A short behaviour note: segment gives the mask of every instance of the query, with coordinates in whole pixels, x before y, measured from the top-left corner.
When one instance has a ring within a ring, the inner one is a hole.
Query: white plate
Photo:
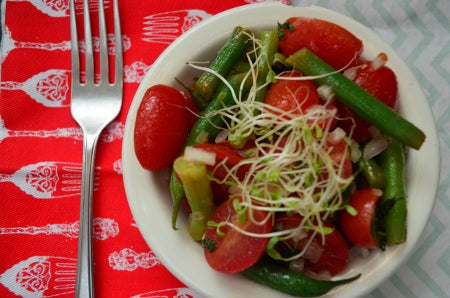
[[[123,173],[126,192],[130,207],[138,227],[147,243],[168,269],[185,284],[206,297],[281,297],[285,295],[250,281],[239,275],[228,275],[215,272],[207,264],[203,255],[203,249],[191,240],[187,232],[187,217],[180,214],[178,221],[179,230],[173,230],[171,226],[171,199],[168,186],[168,172],[151,173],[141,168],[134,154],[133,139],[136,112],[145,90],[154,84],[161,83],[179,87],[174,80],[175,77],[188,81],[193,75],[193,70],[185,65],[185,61],[211,61],[219,49],[229,37],[235,26],[248,27],[256,31],[276,28],[278,22],[283,22],[291,16],[306,16],[324,19],[341,25],[363,40],[366,58],[373,58],[381,51],[388,54],[390,66],[398,76],[400,97],[400,111],[405,117],[423,130],[427,136],[425,143],[419,151],[411,150],[407,159],[406,170],[407,179],[406,186],[408,210],[408,239],[406,243],[383,252],[373,254],[366,260],[352,263],[349,269],[339,277],[352,276],[356,273],[363,273],[358,281],[329,293],[338,297],[351,297],[366,294],[388,277],[411,255],[425,227],[433,207],[439,178],[439,144],[433,116],[425,96],[418,82],[405,63],[391,47],[372,31],[354,20],[330,10],[318,7],[291,7],[276,3],[247,5],[226,11],[208,19],[197,25],[175,41],[155,62],[143,80],[134,97],[126,123],[123,144]]]

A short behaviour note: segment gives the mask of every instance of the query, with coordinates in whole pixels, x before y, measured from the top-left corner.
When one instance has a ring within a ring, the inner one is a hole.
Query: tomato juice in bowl
[[[209,267],[205,260],[202,248],[192,240],[187,232],[187,214],[181,214],[176,226],[181,230],[173,230],[171,224],[171,214],[172,204],[168,186],[168,171],[151,173],[142,169],[136,159],[133,146],[133,135],[136,112],[144,93],[150,86],[161,83],[180,88],[174,78],[188,82],[197,72],[186,65],[186,61],[210,61],[227,39],[235,26],[249,27],[256,32],[267,29],[273,29],[278,22],[283,22],[290,17],[297,16],[314,17],[336,23],[350,31],[364,42],[364,58],[373,59],[381,51],[389,56],[388,64],[397,74],[399,90],[399,110],[402,115],[422,129],[426,135],[426,140],[420,150],[408,150],[405,184],[408,208],[408,239],[404,244],[390,248],[385,251],[374,251],[367,257],[353,260],[348,269],[335,278],[350,277],[360,273],[361,277],[356,281],[327,294],[345,297],[363,295],[378,285],[398,268],[409,257],[425,226],[433,205],[438,179],[438,161],[439,157],[437,137],[431,112],[422,90],[411,72],[395,52],[373,32],[355,21],[334,12],[318,7],[291,7],[278,4],[261,4],[245,6],[224,12],[196,26],[168,47],[153,65],[141,84],[132,103],[126,125],[123,147],[123,162],[124,182],[130,206],[137,224],[145,240],[167,268],[182,281],[203,295],[217,297],[244,296],[252,297],[284,294],[252,282],[239,275],[229,275],[216,272]]]

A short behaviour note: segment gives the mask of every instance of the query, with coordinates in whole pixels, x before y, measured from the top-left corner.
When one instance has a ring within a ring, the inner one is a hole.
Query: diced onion
[[[386,64],[387,60],[388,59],[386,54],[384,53],[380,53],[371,63],[371,68],[374,70],[376,70],[382,67]]]
[[[364,248],[357,246],[352,246],[350,249],[350,259],[353,260],[361,258],[366,258],[370,255],[370,251],[368,248]]]
[[[360,149],[359,145],[356,141],[352,140],[350,148],[350,157],[351,161],[355,163],[361,158],[362,154],[361,150]]]
[[[317,90],[318,93],[321,98],[328,102],[334,98],[334,94],[333,90],[330,86],[326,85],[322,85],[318,87]]]
[[[289,269],[299,272],[302,272],[304,269],[304,259],[302,258],[298,258],[290,262],[289,263]]]
[[[350,80],[352,80],[353,81],[356,77],[358,69],[357,67],[351,67],[347,69],[343,72],[343,75]]]
[[[228,188],[228,191],[231,196],[232,195],[237,195],[241,193],[241,189],[239,187],[232,185]]]
[[[329,133],[328,138],[327,140],[333,145],[334,145],[341,141],[346,134],[346,133],[342,128],[338,127],[337,128],[333,130],[333,131]]]
[[[188,161],[201,163],[212,166],[215,165],[216,154],[212,152],[205,151],[205,150],[193,147],[187,146],[184,152],[184,159]]]
[[[313,263],[317,263],[322,255],[325,249],[317,243],[314,241],[312,241],[308,247],[307,246],[306,250],[302,256],[304,258],[309,260]]]
[[[380,189],[376,188],[372,188],[371,192],[372,192],[375,196],[380,197],[383,195],[383,191]]]
[[[369,141],[365,146],[363,152],[363,158],[367,160],[371,158],[376,156],[385,150],[388,145],[389,145],[390,141],[388,138],[384,137],[378,137],[380,138],[375,138]]]
[[[228,130],[221,130],[217,135],[215,139],[215,143],[218,144],[216,143],[221,143],[227,140],[228,136]]]

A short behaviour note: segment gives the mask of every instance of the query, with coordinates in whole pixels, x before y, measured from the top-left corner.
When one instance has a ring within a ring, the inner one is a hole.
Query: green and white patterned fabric
[[[431,217],[418,246],[409,260],[385,282],[367,297],[450,297],[450,0],[375,0],[371,1],[355,0],[335,0],[313,1],[292,0],[292,4],[298,6],[316,5],[328,8],[348,16],[371,28],[392,46],[406,62],[422,85],[431,106],[437,124],[440,141],[441,161],[440,184],[435,205]]]

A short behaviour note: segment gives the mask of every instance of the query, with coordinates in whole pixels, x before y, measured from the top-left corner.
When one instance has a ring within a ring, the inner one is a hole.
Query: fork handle
[[[87,297],[94,297],[93,272],[93,256],[92,247],[93,225],[92,223],[93,219],[92,211],[93,201],[93,191],[95,164],[95,156],[98,138],[98,134],[85,133],[83,139],[83,151],[82,184],[80,206],[79,238],[78,243],[78,256],[77,263],[76,286],[75,296],[84,298]]]

